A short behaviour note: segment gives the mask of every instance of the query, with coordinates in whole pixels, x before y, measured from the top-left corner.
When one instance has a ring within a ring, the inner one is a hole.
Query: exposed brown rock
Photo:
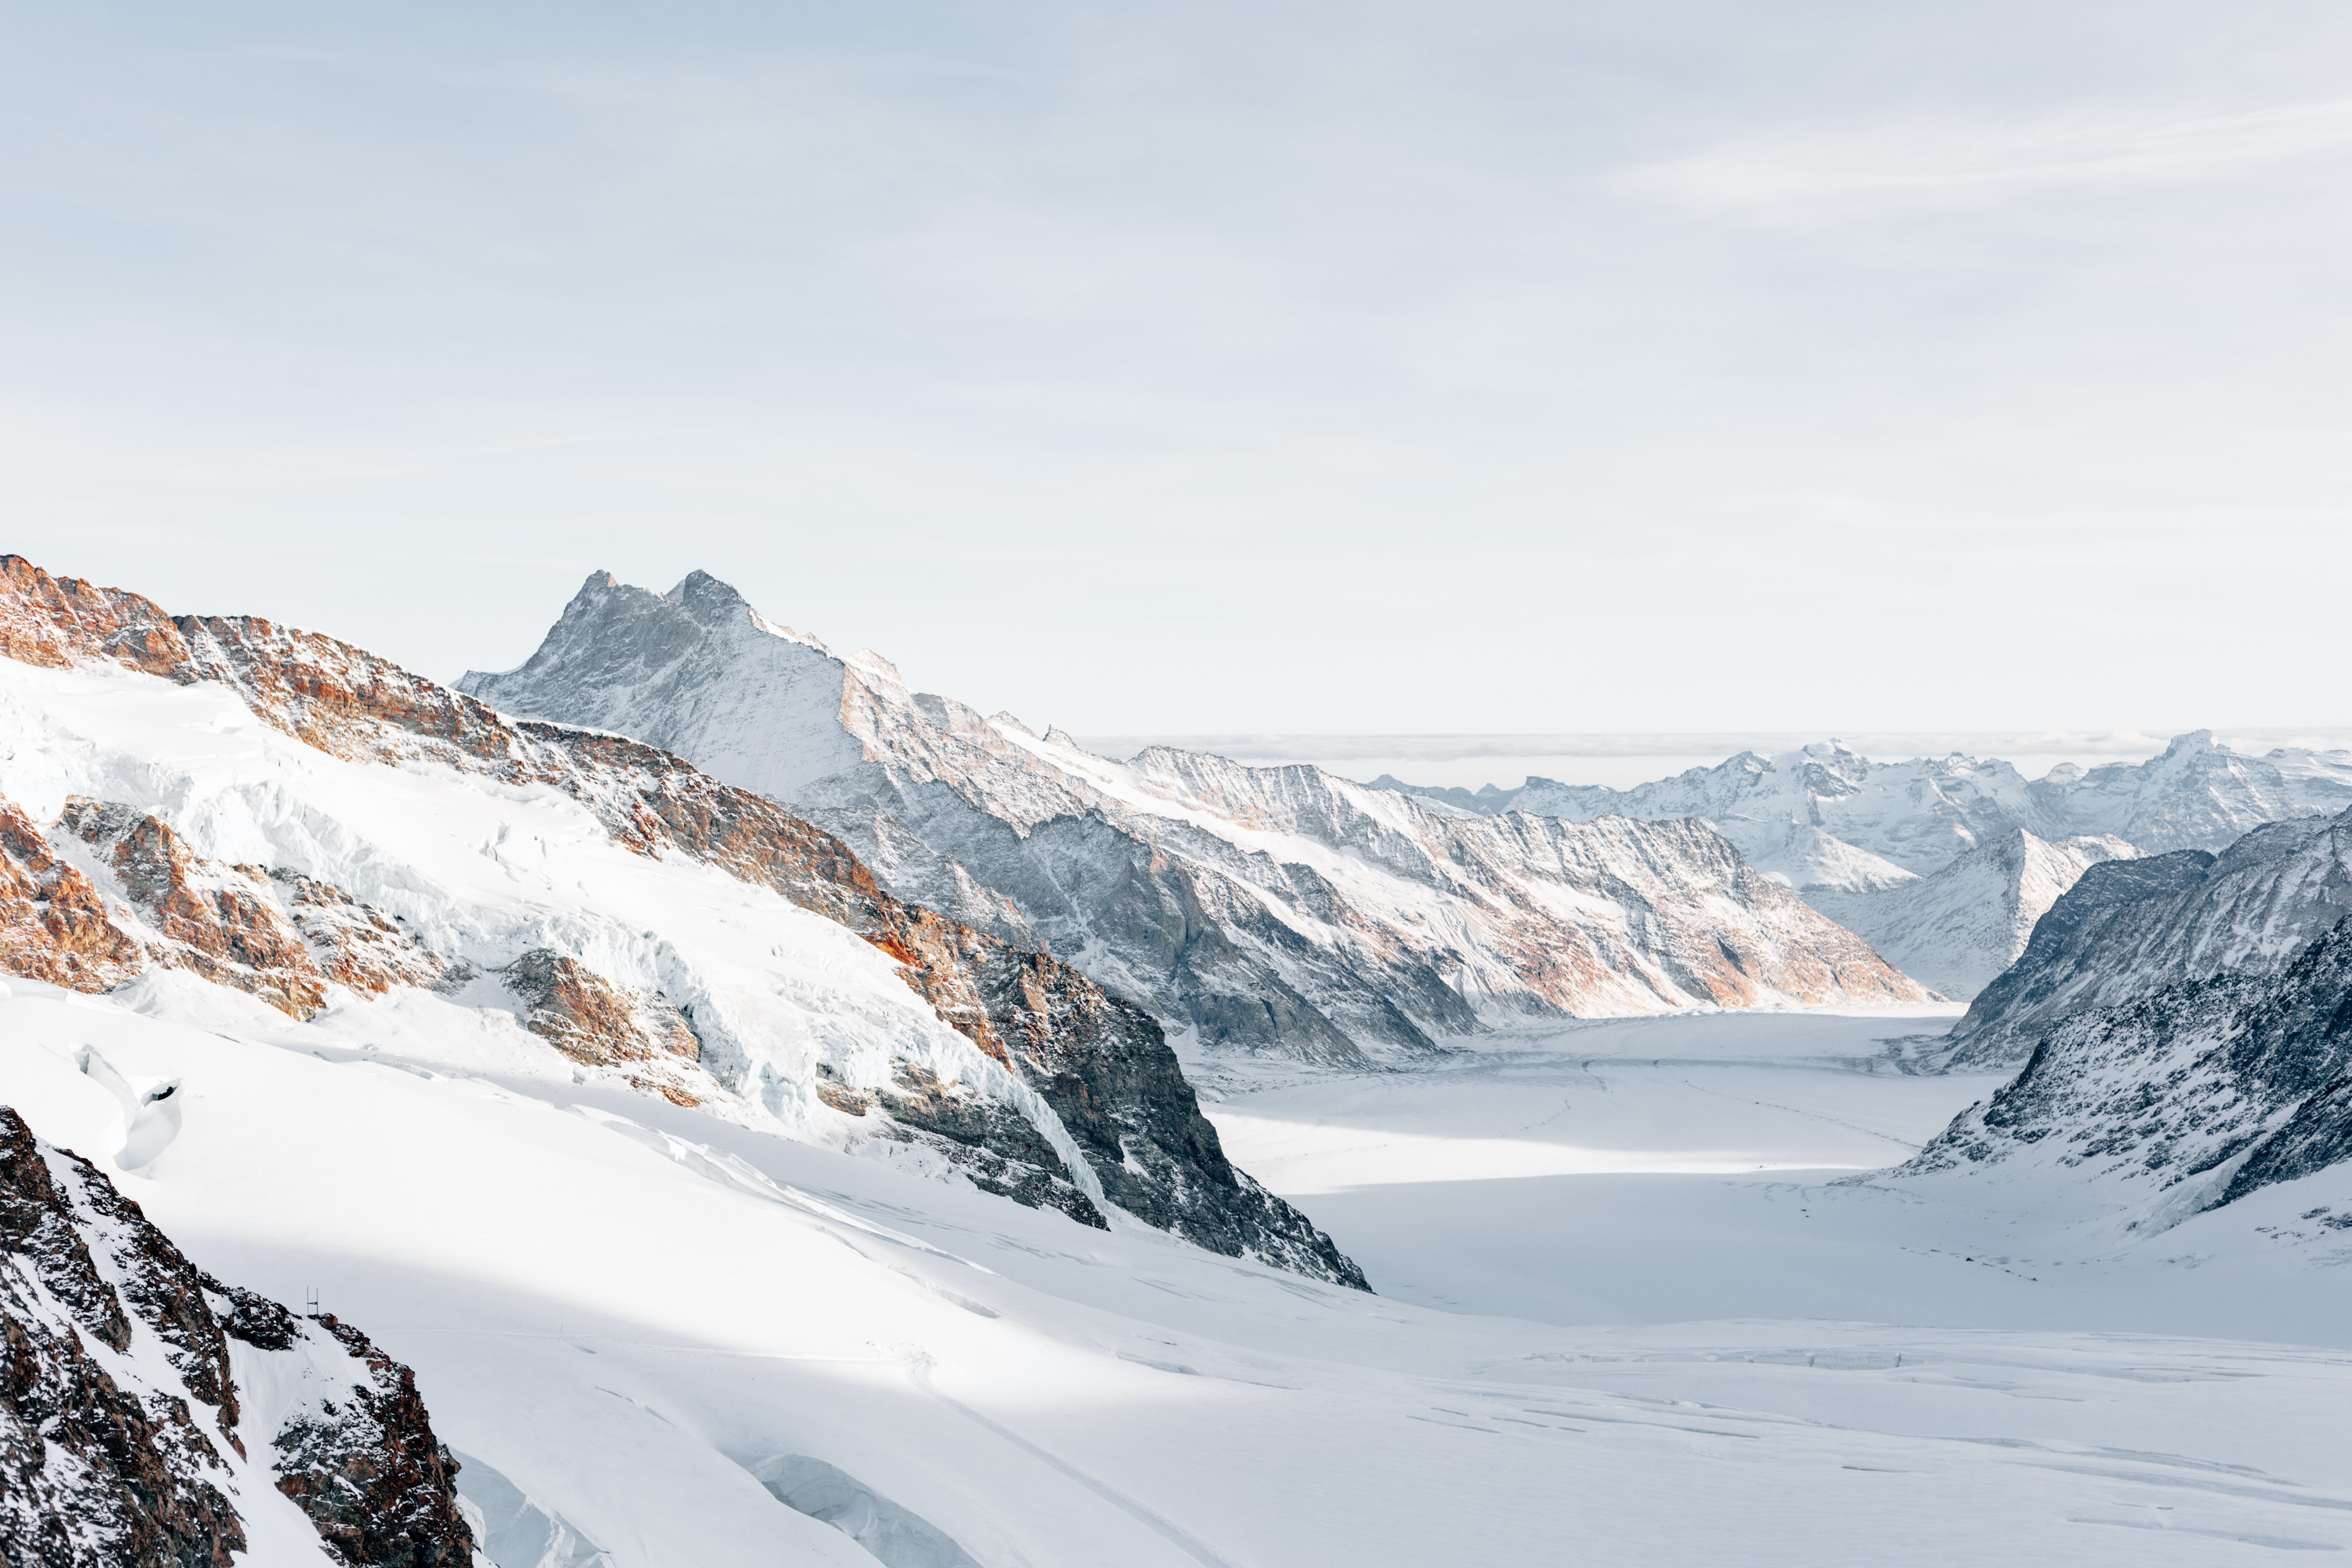
[[[169,1394],[124,1388],[89,1355],[79,1336],[86,1332],[121,1352],[132,1342],[125,1304],[94,1265],[86,1232],[132,1270],[132,1308],[168,1333],[176,1363],[191,1350],[171,1279],[155,1271],[176,1260],[192,1288],[196,1278],[176,1253],[148,1253],[114,1225],[94,1225],[74,1202],[111,1185],[84,1163],[66,1154],[63,1182],[14,1109],[0,1107],[0,1250],[15,1267],[0,1268],[0,1531],[11,1562],[60,1568],[226,1568],[246,1544],[240,1521],[219,1484],[229,1479],[215,1449],[193,1425],[185,1402]],[[206,1373],[227,1366],[217,1329],[194,1336]],[[55,1318],[26,1287],[19,1267],[39,1278],[71,1318]],[[224,1433],[236,1424],[233,1402],[221,1411]]]
[[[672,1058],[691,1061],[699,1058],[699,1043],[683,1016],[662,997],[633,995],[577,961],[547,949],[531,950],[499,972],[511,990],[530,1006],[524,1024],[570,1058],[587,1065],[606,1066]]]
[[[73,796],[51,837],[16,804],[0,798],[0,969],[87,992],[105,992],[151,967],[180,968],[248,993],[297,1018],[308,1019],[325,1005],[329,981],[370,996],[401,985],[432,986],[446,978],[447,963],[405,936],[391,920],[333,887],[299,875],[208,860],[194,854],[165,822],[123,805]],[[111,887],[103,887],[58,851],[68,838],[88,847]]]
[[[16,804],[0,798],[0,970],[83,992],[103,992],[134,976],[144,964],[139,942],[109,919],[99,889],[84,873],[58,855],[40,829]]]
[[[617,985],[576,960],[546,948],[530,951],[497,973],[526,1008],[524,1026],[583,1066],[621,1069],[619,1076],[632,1087],[688,1108],[700,1103],[712,1086],[708,1077],[687,1070],[700,1058],[700,1043],[685,1016],[658,993],[642,994]]]
[[[537,723],[511,723],[487,706],[336,639],[254,617],[170,617],[145,597],[50,574],[16,556],[0,557],[0,653],[49,666],[93,657],[184,683],[215,679],[239,691],[262,721],[327,752],[353,760],[436,762],[512,784],[551,784],[588,805],[620,843],[644,855],[679,850],[847,926],[901,962],[908,983],[949,1023],[1001,1062],[1008,1059],[959,952],[966,929],[890,896],[843,842],[752,794],[718,783],[669,753],[628,740]]]
[[[356,1568],[466,1568],[474,1561],[474,1542],[456,1506],[457,1463],[436,1438],[409,1368],[387,1357],[360,1331],[329,1314],[318,1323],[358,1364],[350,1391],[296,1415],[273,1439],[279,1489],[301,1507],[334,1554]]]
[[[373,907],[354,900],[340,888],[282,868],[269,872],[273,889],[326,979],[364,996],[381,995],[399,986],[428,988],[440,984],[451,974],[449,963],[407,936],[394,921]]]
[[[129,806],[76,797],[68,802],[59,826],[101,853],[131,902],[155,935],[146,943],[152,963],[191,971],[209,981],[243,990],[295,1018],[307,1019],[326,1005],[325,976],[303,940],[272,900],[268,874],[257,868],[207,861],[193,854],[166,823]]]

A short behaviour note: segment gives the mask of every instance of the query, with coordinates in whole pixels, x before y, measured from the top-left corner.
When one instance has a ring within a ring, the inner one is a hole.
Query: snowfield
[[[1883,1039],[1935,1026],[1935,1017],[1779,1015],[1623,1021],[1512,1038],[1435,1070],[1254,1087],[1229,1077],[1216,1114],[1244,1163],[1304,1202],[1372,1272],[1374,1297],[1208,1254],[1113,1214],[1109,1234],[918,1173],[573,1078],[459,1004],[424,994],[341,1005],[301,1026],[242,995],[165,973],[100,999],[17,981],[0,1005],[0,1092],[42,1135],[110,1165],[131,1137],[122,1089],[178,1079],[179,1127],[117,1181],[201,1265],[298,1303],[310,1289],[412,1366],[502,1568],[536,1564],[1072,1564],[2249,1563],[2352,1544],[2352,1360],[2341,1231],[2276,1239],[2260,1228],[2352,1192],[2339,1169],[2104,1258],[2045,1258],[2063,1226],[1972,1256],[1995,1222],[1895,1189],[1826,1187],[1825,1177],[1895,1160],[1985,1086],[1903,1074]]]

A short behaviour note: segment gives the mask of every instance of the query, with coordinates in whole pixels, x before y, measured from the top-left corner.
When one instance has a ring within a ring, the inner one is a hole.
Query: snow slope
[[[2024,952],[2037,921],[2090,866],[2112,859],[2135,858],[2138,851],[2121,838],[2082,837],[2045,842],[2021,828],[1968,850],[1928,876],[1886,889],[1865,892],[1809,891],[1808,902],[1868,941],[1883,958],[1948,998],[1966,1002],[1984,989]]]
[[[1732,1318],[1897,1322],[2055,1336],[2063,1330],[2209,1335],[2352,1347],[2352,1234],[2305,1216],[2315,1207],[2352,1215],[2352,1165],[2265,1187],[2161,1233],[2132,1230],[2092,1175],[2046,1162],[2015,1179],[1904,1174],[1906,1157],[2002,1089],[2006,1072],[1920,1073],[1916,1056],[1947,1010],[1904,1019],[1875,1014],[1736,1015],[1539,1024],[1483,1038],[1476,1049],[1422,1072],[1325,1080],[1227,1075],[1213,1114],[1235,1153],[1318,1216],[1391,1300],[1571,1325],[1657,1325]]]
[[[1260,769],[1157,748],[1121,764],[904,684],[877,655],[836,658],[814,639],[769,623],[724,584],[698,572],[665,595],[592,574],[529,663],[506,674],[469,673],[460,687],[509,712],[624,732],[673,751],[718,776],[792,805],[847,838],[896,891],[1018,941],[1042,941],[1093,977],[1142,1001],[1200,1044],[1265,1049],[1339,1065],[1412,1058],[1499,1013],[1626,1013],[1821,1002],[1912,1002],[1922,994],[1843,931],[1748,870],[1713,831],[1694,823],[1571,825],[1535,816],[1481,817],[1343,781],[1310,766]]]
[[[244,995],[167,973],[106,999],[24,983],[0,1006],[0,1094],[47,1138],[108,1161],[126,1133],[119,1102],[74,1065],[87,1044],[133,1076],[179,1078],[188,1102],[179,1136],[121,1185],[204,1266],[356,1316],[408,1363],[484,1514],[626,1568],[958,1561],[907,1554],[916,1537],[994,1568],[1558,1562],[1618,1564],[2250,1563],[2352,1544],[2352,1354],[2162,1337],[2107,1321],[2027,1333],[1969,1326],[1969,1300],[1939,1289],[1993,1270],[1953,1258],[1919,1260],[1899,1328],[1815,1320],[1592,1330],[1441,1312],[1209,1255],[1125,1221],[1108,1233],[600,1084],[504,1072],[463,1010],[425,994],[366,1004],[299,1026]],[[1836,1054],[1788,1038],[1811,1016],[1728,1016],[1583,1026],[1643,1059],[1676,1057],[1666,1026],[1771,1026],[1770,1052]],[[1854,1086],[1954,1091],[1954,1081],[1844,1072]],[[1528,1259],[1529,1277],[1600,1273],[1574,1253]],[[1839,1272],[1858,1284],[1896,1247],[1856,1250]],[[2318,1275],[2270,1248],[2268,1280]],[[1605,1067],[1615,1094],[1647,1092]]]

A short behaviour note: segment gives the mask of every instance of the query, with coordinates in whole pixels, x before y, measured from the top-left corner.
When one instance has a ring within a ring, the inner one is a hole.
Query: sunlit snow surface
[[[0,1007],[0,1091],[43,1135],[109,1163],[126,1137],[120,1099],[75,1060],[91,1047],[130,1084],[179,1079],[181,1132],[122,1186],[205,1268],[291,1300],[311,1287],[415,1369],[442,1436],[542,1510],[620,1565],[876,1562],[846,1535],[772,1500],[751,1468],[786,1455],[819,1462],[927,1522],[987,1568],[1156,1564],[2254,1563],[2352,1544],[2352,1352],[2157,1336],[2159,1330],[2346,1343],[2345,1233],[2280,1241],[2256,1229],[2352,1192],[2322,1177],[2179,1227],[2137,1252],[2056,1270],[1969,1251],[1999,1227],[1939,1198],[1818,1184],[1822,1168],[1882,1164],[1986,1086],[1862,1069],[1916,1017],[1645,1020],[1499,1039],[1450,1068],[1230,1093],[1217,1110],[1242,1156],[1331,1225],[1389,1294],[1370,1298],[1210,1256],[1127,1222],[1108,1234],[881,1164],[539,1072],[450,1005],[422,996],[297,1026],[212,987],[154,985],[100,1001],[17,982]],[[1440,1299],[1551,1323],[1434,1310]],[[1367,1148],[1384,1138],[1406,1151],[1391,1170]]]

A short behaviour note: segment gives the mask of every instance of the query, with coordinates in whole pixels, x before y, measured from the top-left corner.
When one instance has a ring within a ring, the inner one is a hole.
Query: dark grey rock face
[[[2105,1182],[2125,1195],[2174,1194],[2173,1217],[2234,1201],[2268,1185],[2308,1175],[2352,1156],[2352,925],[2337,925],[2311,942],[2284,968],[2269,972],[2243,970],[2160,986],[2116,1006],[2079,1012],[2053,1026],[2019,1075],[1986,1102],[1971,1108],[1895,1175],[1916,1175],[1992,1165],[2045,1165],[2066,1173],[2069,1183]]]
[[[1365,1277],[1306,1216],[1232,1165],[1156,1021],[1141,1009],[1108,995],[1081,974],[1048,956],[998,947],[977,965],[991,1019],[1022,1074],[1050,1104],[1081,1148],[1110,1200],[1147,1222],[1225,1256],[1254,1256],[1300,1273],[1367,1290]]]
[[[239,1483],[273,1485],[305,1510],[332,1555],[356,1568],[468,1568],[475,1545],[456,1505],[455,1466],[436,1438],[411,1374],[346,1324],[310,1321],[200,1271],[90,1163],[37,1141],[15,1110],[0,1106],[0,1249],[11,1265],[0,1273],[0,1556],[42,1568],[227,1568],[247,1540],[234,1500]],[[298,1393],[276,1433],[246,1432],[227,1342],[234,1338],[268,1357],[273,1381]],[[137,1382],[109,1374],[81,1336],[136,1357]]]
[[[2219,856],[2194,849],[2093,866],[2042,918],[2019,961],[1989,985],[1953,1030],[1952,1067],[1979,1068],[2024,1060],[2048,1031],[2073,1014],[2116,1005],[2166,984],[2239,971],[2275,973],[2352,911],[2352,811],[2332,818],[2303,818],[2269,824],[2242,837]]]

